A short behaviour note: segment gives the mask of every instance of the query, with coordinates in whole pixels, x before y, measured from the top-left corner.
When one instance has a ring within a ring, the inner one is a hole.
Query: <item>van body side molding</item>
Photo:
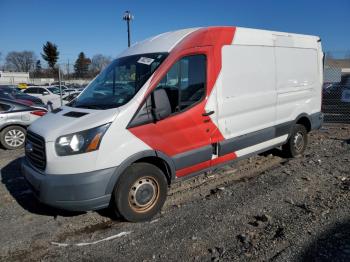
[[[289,136],[290,132],[291,134],[292,128],[295,124],[295,122],[293,121],[287,121],[289,122],[282,123],[275,126],[275,138],[288,134]]]
[[[236,137],[224,140],[218,143],[218,155],[221,156],[258,144],[290,133],[290,131],[293,125],[293,121],[283,123],[275,126],[256,131]]]
[[[322,127],[324,120],[324,114],[320,112],[316,113],[315,113],[311,115],[310,116],[311,126],[311,130],[320,129]]]
[[[252,146],[272,139],[275,137],[275,127],[271,127],[261,130],[257,131],[236,137],[228,139],[225,140],[218,143],[218,155],[221,156]]]
[[[207,145],[193,150],[187,151],[183,153],[178,154],[172,157],[173,161],[174,161],[176,170],[179,170],[183,168],[188,167],[207,161],[211,160],[213,151],[212,146],[213,145]]]

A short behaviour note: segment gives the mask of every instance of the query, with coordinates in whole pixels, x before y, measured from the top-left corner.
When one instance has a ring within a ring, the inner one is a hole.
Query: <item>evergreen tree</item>
[[[85,56],[84,52],[80,52],[74,66],[75,73],[77,77],[86,77],[87,73],[88,73],[89,65],[91,64],[91,60]]]
[[[41,72],[42,69],[41,62],[42,61],[38,60],[36,61],[35,70],[37,72]]]
[[[33,77],[36,77],[37,78],[42,76],[42,72],[41,61],[39,60],[38,59],[35,63],[35,67],[34,72],[32,72]]]
[[[54,69],[55,65],[57,62],[59,55],[59,53],[56,45],[48,41],[47,42],[44,46],[43,44],[43,53],[41,53],[42,57],[48,64],[51,69]]]

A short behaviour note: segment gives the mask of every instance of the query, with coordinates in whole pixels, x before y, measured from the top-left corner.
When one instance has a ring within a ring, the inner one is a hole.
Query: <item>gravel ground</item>
[[[70,213],[53,209],[42,205],[36,201],[19,171],[19,164],[23,151],[5,151],[0,149],[0,163],[2,182],[0,186],[0,243],[0,261],[66,261],[94,260],[111,261],[189,261],[254,261],[258,260],[281,261],[350,261],[350,125],[331,125],[310,134],[310,144],[303,158],[291,159],[281,158],[278,150],[245,160],[216,171],[174,184],[169,192],[168,199],[161,213],[150,222],[134,224],[111,219],[107,211],[80,213]]]

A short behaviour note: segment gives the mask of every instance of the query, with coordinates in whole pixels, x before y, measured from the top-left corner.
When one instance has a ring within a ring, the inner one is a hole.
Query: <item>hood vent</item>
[[[62,109],[61,108],[57,108],[53,110],[50,112],[55,114],[62,111]]]
[[[76,112],[72,111],[67,113],[63,115],[69,117],[79,118],[85,115],[89,114],[90,113],[80,112]]]

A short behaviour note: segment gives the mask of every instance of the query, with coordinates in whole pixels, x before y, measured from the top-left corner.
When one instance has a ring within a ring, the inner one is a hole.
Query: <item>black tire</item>
[[[282,150],[285,156],[291,158],[293,158],[301,156],[304,152],[306,148],[308,141],[308,134],[306,129],[305,126],[299,124],[295,124],[293,128],[287,143],[282,146]]]
[[[16,149],[23,148],[25,143],[26,129],[20,126],[11,126],[4,128],[0,133],[0,141],[3,147],[7,149],[12,150]],[[13,139],[9,140],[12,135]]]
[[[119,179],[114,189],[111,201],[111,207],[114,212],[126,220],[132,222],[148,221],[160,211],[166,199],[168,184],[164,173],[157,167],[151,164],[139,162],[133,164],[125,170]]]

